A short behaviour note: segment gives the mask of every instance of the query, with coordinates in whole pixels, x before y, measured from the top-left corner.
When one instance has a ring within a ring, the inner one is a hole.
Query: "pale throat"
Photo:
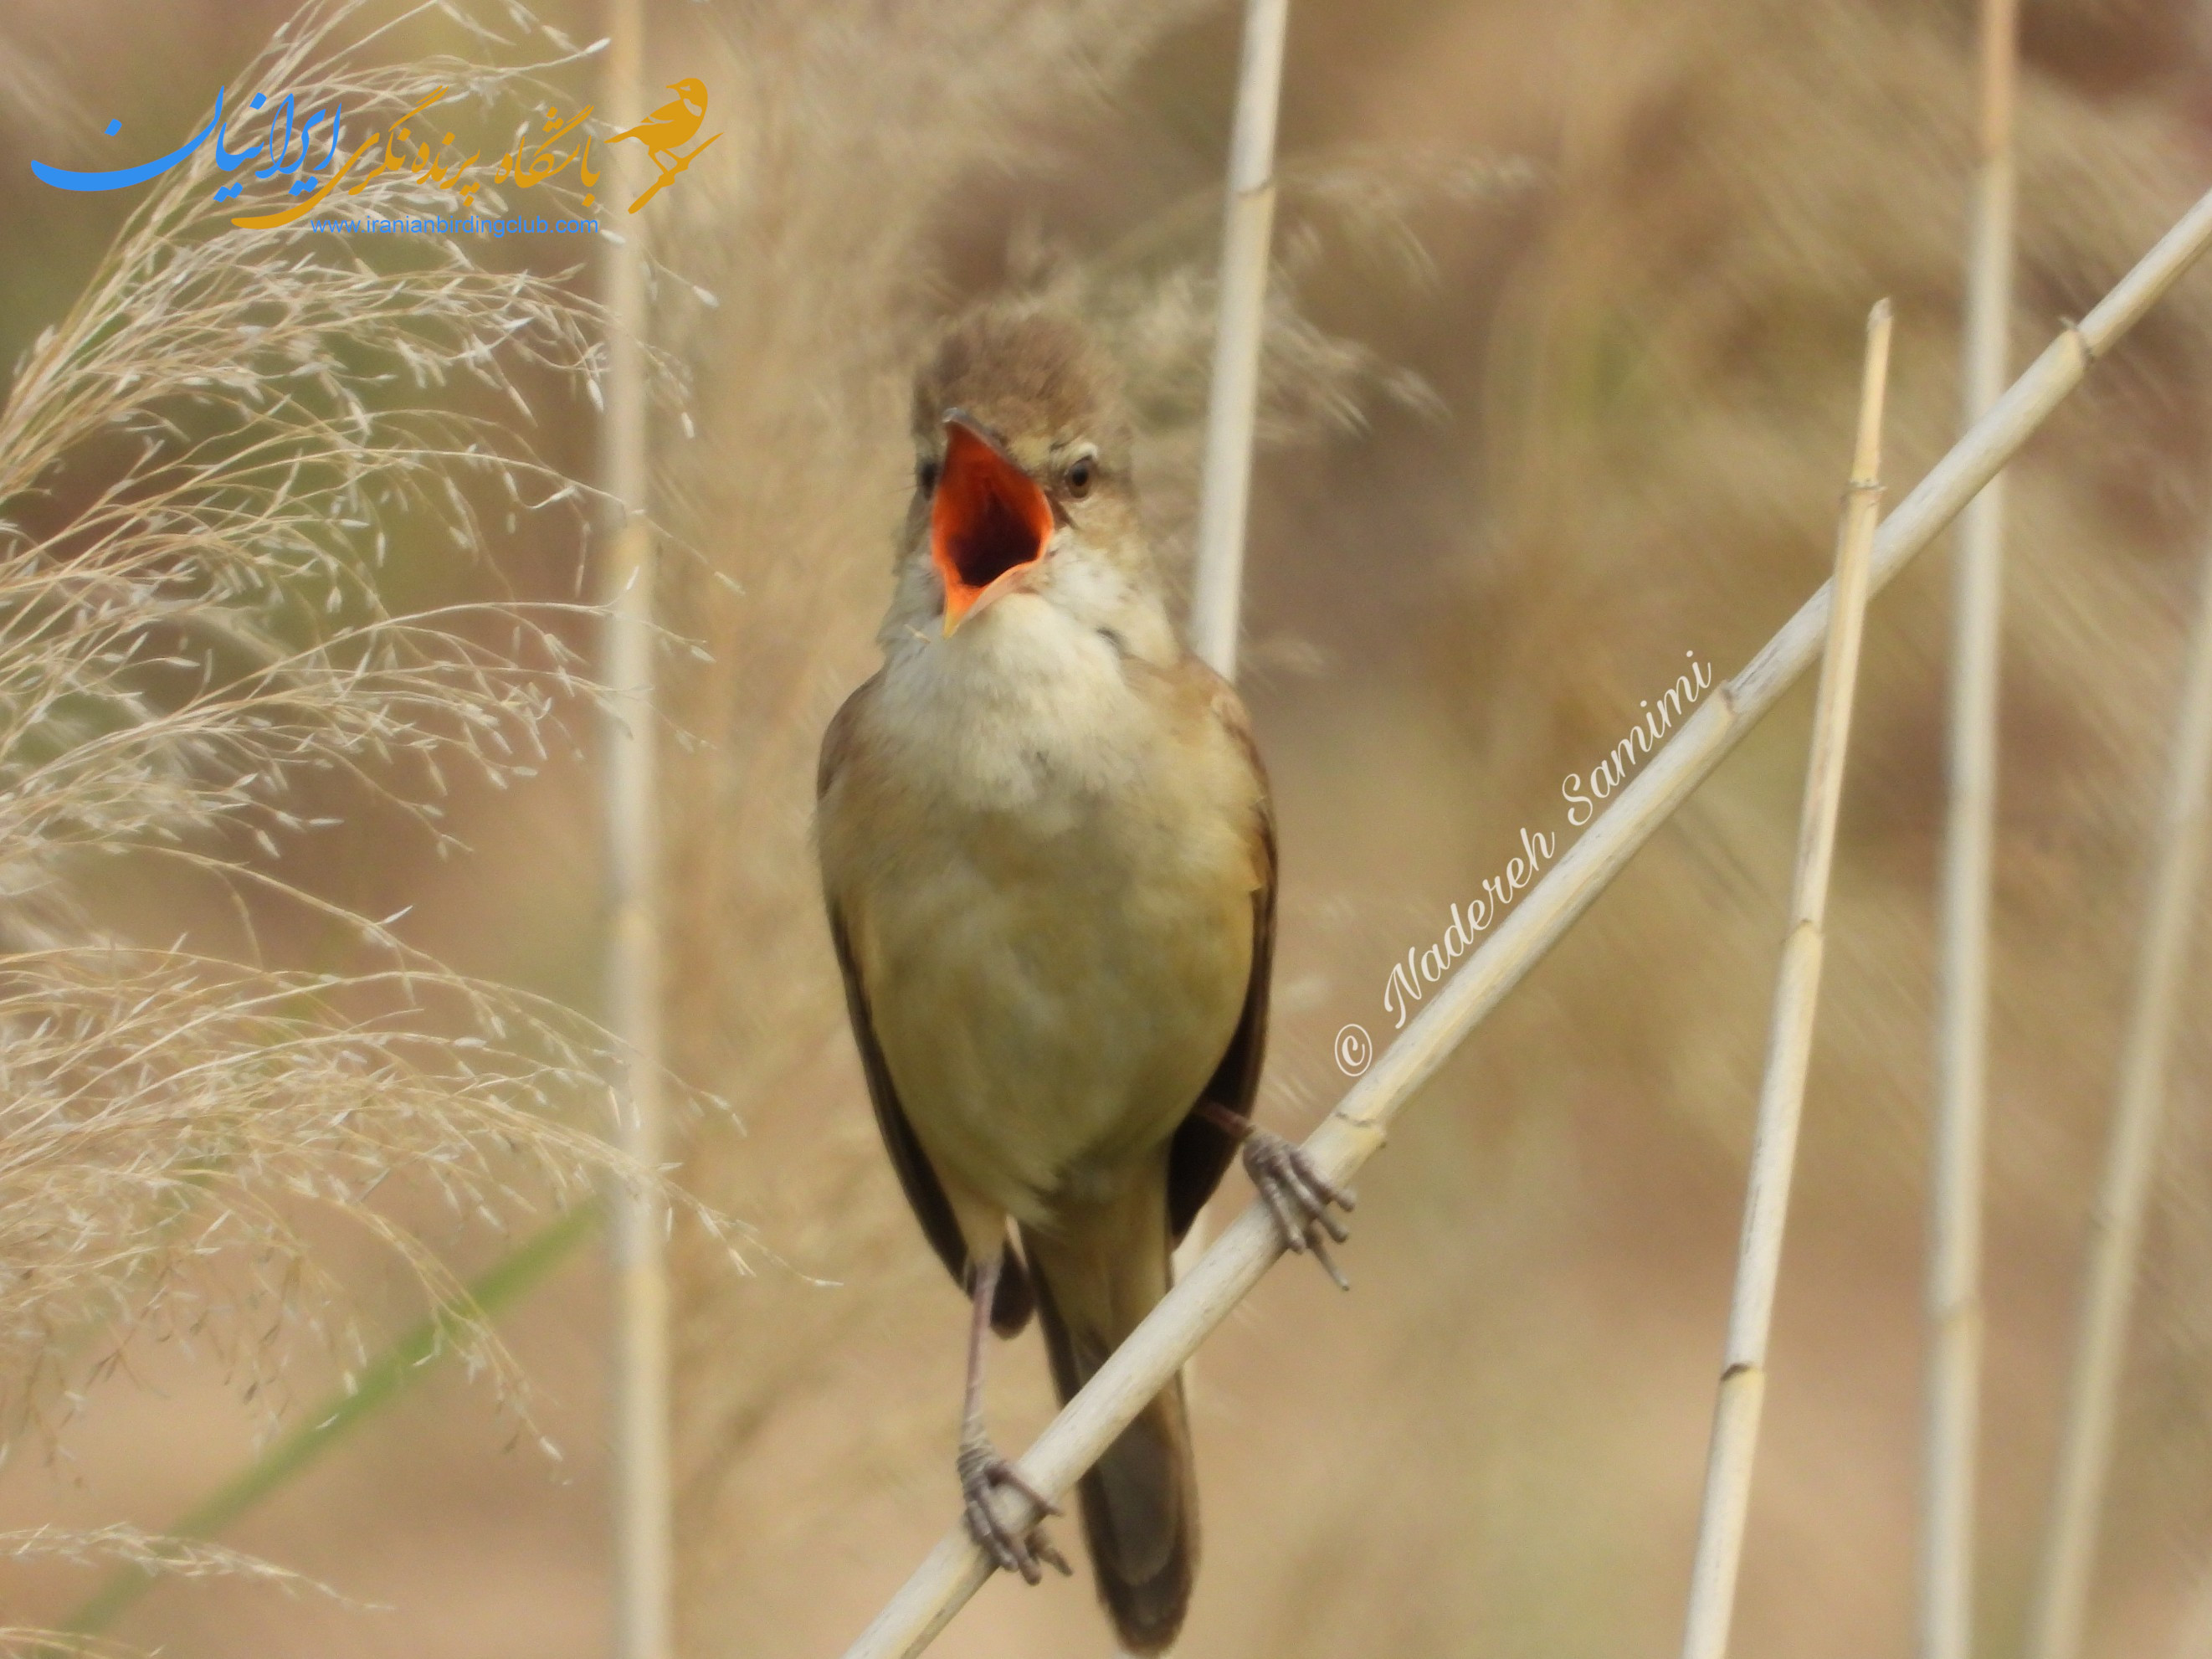
[[[890,751],[973,811],[1016,810],[1058,798],[1121,791],[1140,783],[1156,734],[1157,713],[1131,684],[1124,671],[1122,647],[1038,593],[1016,590],[999,597],[948,639],[912,640],[889,657],[879,710]]]

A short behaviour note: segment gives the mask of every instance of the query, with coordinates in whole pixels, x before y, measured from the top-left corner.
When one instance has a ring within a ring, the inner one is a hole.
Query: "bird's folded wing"
[[[903,1109],[874,1028],[866,988],[852,950],[846,926],[834,895],[825,895],[833,945],[841,971],[849,1018],[880,1133],[905,1195],[931,1245],[963,1291],[971,1289],[969,1257],[965,1240],[948,1197]],[[1022,1262],[1008,1249],[994,1305],[994,1327],[1009,1335],[1025,1323],[1033,1304]],[[872,678],[842,707],[825,733],[817,773],[817,799],[827,792],[846,755],[856,706],[878,682]]]
[[[966,1285],[969,1264],[966,1245],[949,1200],[904,1113],[874,1031],[865,988],[854,958],[842,921],[834,908],[830,911],[832,938],[843,980],[848,1012],[879,1128],[903,1190],[931,1244],[957,1281]]]
[[[1196,1107],[1212,1101],[1248,1119],[1252,1115],[1266,1044],[1276,910],[1277,848],[1265,772],[1243,707],[1232,689],[1223,683],[1212,701],[1213,713],[1243,750],[1258,785],[1256,819],[1252,830],[1259,878],[1252,896],[1254,932],[1249,975],[1240,1020],[1217,1068],[1173,1139],[1170,1155],[1168,1199],[1170,1237],[1179,1242],[1212,1194],[1235,1154],[1237,1143],[1225,1131],[1196,1114]]]

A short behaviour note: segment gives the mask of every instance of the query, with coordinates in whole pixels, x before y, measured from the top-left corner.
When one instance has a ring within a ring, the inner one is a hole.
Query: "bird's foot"
[[[1048,1564],[1066,1576],[1073,1569],[1042,1530],[1042,1516],[1060,1514],[1059,1507],[1036,1489],[985,1439],[978,1437],[964,1440],[956,1461],[963,1497],[965,1522],[971,1535],[1001,1568],[1018,1572],[1030,1585],[1042,1581],[1042,1564]],[[1024,1500],[1035,1507],[1036,1517],[1024,1527],[1019,1524],[1020,1506]]]
[[[1324,1178],[1303,1148],[1279,1135],[1253,1126],[1243,1139],[1243,1160],[1247,1173],[1269,1208],[1287,1249],[1296,1253],[1310,1253],[1340,1289],[1350,1290],[1349,1283],[1328,1254],[1323,1235],[1340,1244],[1347,1241],[1349,1233],[1328,1210],[1332,1203],[1348,1212],[1355,1207],[1356,1194]]]

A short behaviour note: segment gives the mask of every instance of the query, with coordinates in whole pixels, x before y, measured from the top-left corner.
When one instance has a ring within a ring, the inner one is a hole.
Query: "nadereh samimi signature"
[[[270,112],[268,135],[244,150],[232,150],[224,125],[225,88],[219,88],[212,117],[199,131],[171,153],[135,166],[99,172],[72,171],[33,159],[33,174],[50,185],[82,192],[125,189],[179,167],[213,139],[216,166],[232,173],[265,153],[268,161],[249,175],[258,181],[290,176],[289,195],[306,199],[266,214],[234,216],[232,224],[245,228],[277,228],[311,214],[382,144],[382,156],[347,189],[357,196],[378,176],[394,171],[453,191],[465,206],[485,180],[471,178],[484,153],[456,159],[455,134],[448,131],[436,149],[408,125],[442,97],[448,88],[440,86],[383,133],[371,133],[325,179],[338,156],[343,105],[314,110],[296,124],[295,97],[289,93]],[[576,131],[594,113],[588,104],[564,118],[550,106],[537,134],[515,143],[497,162],[489,182],[531,188],[575,166],[585,207],[592,204],[592,136]],[[684,150],[704,118],[708,94],[701,81],[688,77],[670,85],[678,98],[607,142],[635,139],[652,155],[660,175],[628,209],[635,214],[722,134],[717,132]],[[242,177],[216,188],[216,202],[236,199],[249,181]],[[313,160],[320,129],[328,125],[320,162]],[[255,93],[247,107],[257,112],[267,104],[265,94]],[[111,120],[106,131],[111,137],[120,131],[120,120]]]

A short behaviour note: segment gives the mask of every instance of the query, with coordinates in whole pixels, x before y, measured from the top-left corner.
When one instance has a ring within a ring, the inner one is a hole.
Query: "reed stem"
[[[1759,1098],[1724,1365],[1720,1381],[1683,1645],[1684,1659],[1723,1659],[1728,1648],[1766,1375],[1767,1352],[1824,957],[1824,924],[1869,588],[1869,563],[1880,500],[1881,434],[1892,324],[1891,307],[1886,299],[1869,315],[1855,453],[1839,527],[1826,647],[1820,676],[1793,888],[1792,909],[1778,972],[1765,1076]]]
[[[1190,629],[1193,649],[1225,679],[1235,680],[1241,612],[1241,583],[1274,197],[1273,153],[1288,0],[1249,0],[1228,174],[1214,361],[1209,397],[1197,562]],[[1201,1209],[1175,1251],[1173,1267],[1178,1275],[1199,1260],[1212,1235],[1207,1214]],[[1194,1375],[1185,1373],[1186,1391],[1194,1387]]]
[[[1240,621],[1242,575],[1275,194],[1273,154],[1289,0],[1247,0],[1237,98],[1229,166],[1217,320],[1206,428],[1190,631],[1194,651],[1226,679],[1235,678]]]
[[[2105,1171],[2089,1224],[2085,1280],[2051,1504],[2039,1571],[2033,1583],[2027,1650],[2032,1659],[2072,1659],[2081,1650],[2112,1450],[2137,1265],[2166,1102],[2167,1069],[2208,850],[2208,796],[2212,796],[2212,544],[2208,546],[2154,870],[2150,882]]]
[[[1982,1337],[1981,1252],[1991,863],[1996,798],[2004,483],[2001,474],[1966,508],[1957,549],[1948,758],[1948,803],[1941,889],[1937,1097],[1931,1151],[1931,1211],[1926,1307],[1929,1330],[1919,1569],[1919,1659],[1968,1659],[1972,1638],[1974,1492]],[[1963,417],[1969,428],[1994,404],[2004,385],[2010,315],[2014,184],[2012,134],[2017,52],[2017,0],[1982,0],[1979,157],[1972,203],[1965,327]]]
[[[611,321],[603,469],[612,504],[602,574],[604,677],[611,698],[605,737],[604,802],[607,939],[605,968],[608,1024],[623,1047],[616,1083],[619,1146],[635,1165],[658,1171],[666,1158],[660,1020],[661,947],[658,886],[659,853],[654,655],[655,550],[645,508],[650,485],[644,343],[649,320],[644,216],[625,213],[607,252],[606,280]],[[616,1314],[613,1364],[614,1620],[616,1659],[671,1659],[673,1595],[665,1202],[657,1189],[631,1182],[608,1190]],[[643,0],[608,0],[608,105],[632,120],[645,110]],[[614,147],[608,210],[636,200],[649,182],[650,160],[635,141]]]

